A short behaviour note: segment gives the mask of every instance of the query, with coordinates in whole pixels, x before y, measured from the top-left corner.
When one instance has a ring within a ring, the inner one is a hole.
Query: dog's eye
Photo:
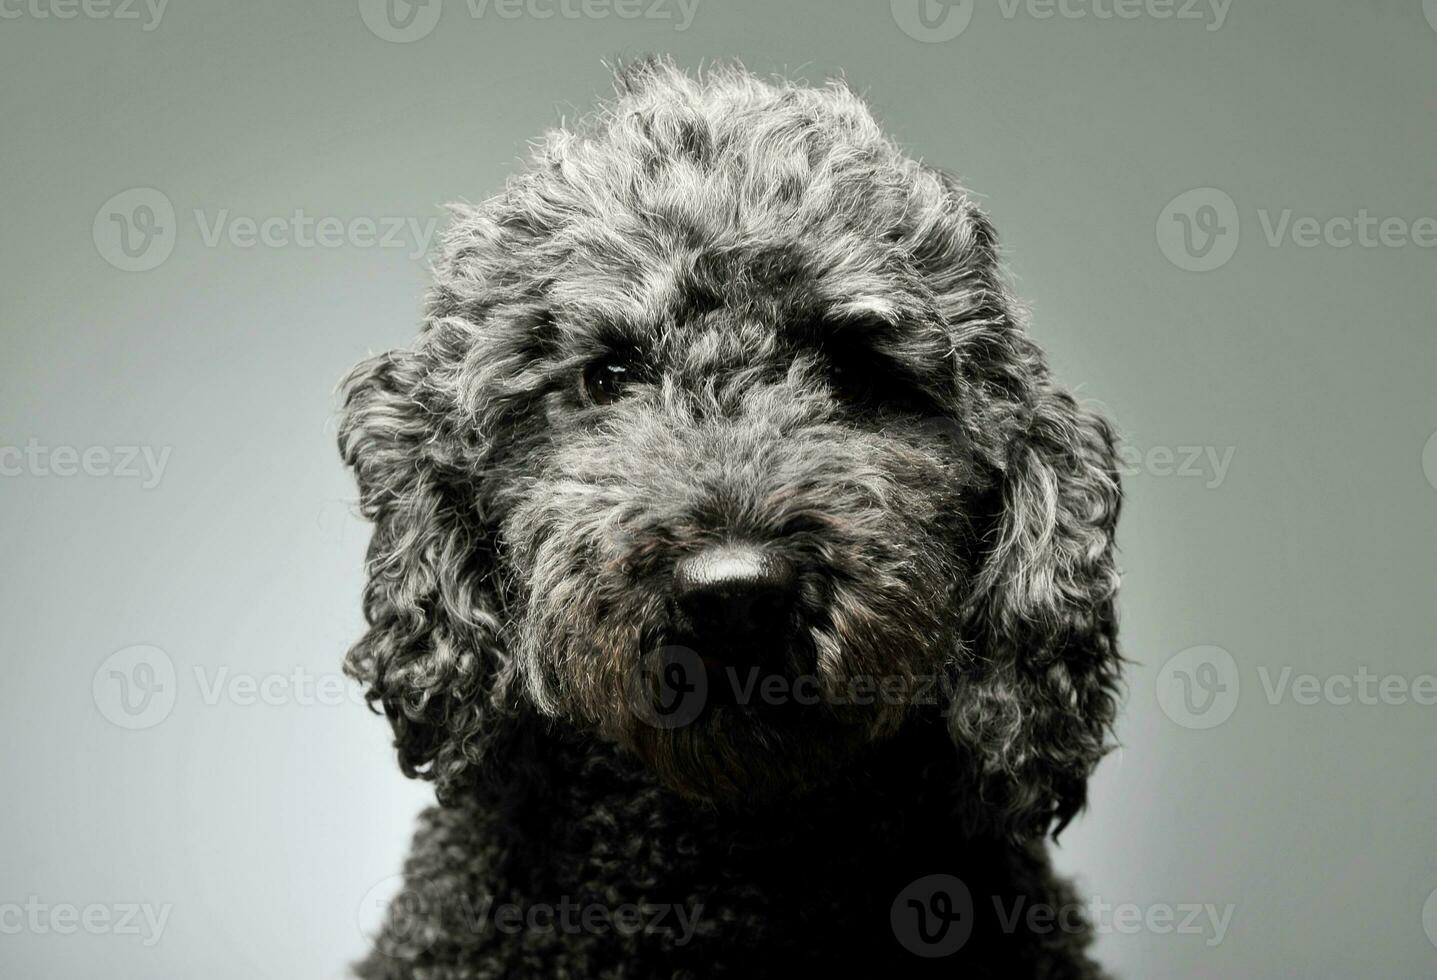
[[[595,405],[605,405],[613,402],[622,397],[629,386],[637,378],[637,373],[633,366],[626,361],[614,358],[607,358],[594,363],[585,371],[583,383],[585,393]]]
[[[848,403],[874,406],[901,402],[905,393],[901,380],[893,376],[885,364],[871,355],[865,356],[852,353],[845,353],[829,357],[829,379],[834,392]]]
[[[865,365],[834,359],[829,363],[829,379],[835,391],[847,400],[858,401],[868,400],[873,393],[875,367],[872,363]]]
[[[835,395],[847,404],[867,410],[926,415],[935,414],[935,409],[919,381],[885,360],[869,352],[831,352],[828,364],[830,386]]]

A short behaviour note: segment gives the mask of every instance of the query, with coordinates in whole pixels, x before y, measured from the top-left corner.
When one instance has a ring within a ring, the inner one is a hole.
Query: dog
[[[614,97],[574,124],[549,131],[527,166],[484,204],[454,208],[416,342],[363,361],[344,382],[339,444],[373,528],[363,605],[368,627],[345,663],[389,720],[402,771],[435,783],[438,805],[423,813],[400,892],[358,973],[369,978],[788,976],[799,967],[851,976],[1100,977],[1077,895],[1050,867],[1046,843],[1085,805],[1087,777],[1111,745],[1122,661],[1116,642],[1114,535],[1121,499],[1113,429],[1054,380],[1000,269],[994,226],[954,177],[904,155],[845,83],[814,88],[724,65],[690,75],[663,57],[620,66]]]

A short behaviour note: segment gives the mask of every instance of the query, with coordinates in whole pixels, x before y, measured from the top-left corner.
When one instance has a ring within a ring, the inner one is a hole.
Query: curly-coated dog
[[[340,443],[374,527],[364,605],[369,628],[347,660],[391,722],[402,770],[435,781],[439,805],[424,813],[400,894],[359,973],[369,978],[786,976],[803,967],[848,976],[1097,977],[1077,896],[1049,867],[1045,840],[1084,806],[1086,779],[1108,746],[1118,689],[1113,538],[1120,500],[1112,430],[1054,382],[999,271],[993,226],[952,177],[903,155],[844,84],[814,89],[721,66],[692,77],[661,58],[622,68],[616,98],[576,124],[551,131],[500,195],[455,213],[417,341],[363,362],[347,380]]]

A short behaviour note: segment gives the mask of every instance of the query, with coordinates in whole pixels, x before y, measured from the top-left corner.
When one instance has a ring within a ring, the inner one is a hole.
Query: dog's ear
[[[956,421],[981,467],[992,475],[993,490],[974,503],[980,539],[965,611],[962,639],[968,650],[953,681],[947,727],[969,764],[978,797],[969,822],[1025,839],[1062,828],[1085,804],[1087,777],[1106,751],[1117,704],[1120,658],[1116,642],[1114,533],[1121,501],[1114,433],[1104,419],[1085,409],[1051,380],[1042,352],[1023,331],[1021,310],[1002,277],[994,225],[951,174],[921,166],[910,212],[920,217],[910,251],[935,295],[947,324],[964,393]]]
[[[358,481],[360,512],[375,525],[368,552],[364,610],[369,629],[347,654],[346,672],[368,686],[369,703],[380,705],[392,724],[399,763],[407,775],[436,780],[441,798],[483,754],[498,712],[486,711],[503,657],[493,594],[493,542],[484,530],[474,490],[474,450],[447,428],[444,385],[436,380],[434,347],[444,345],[442,329],[426,332],[412,349],[392,351],[369,358],[354,369],[344,383],[338,446]]]
[[[1116,707],[1120,660],[1116,638],[1114,532],[1121,500],[1114,435],[1108,424],[1051,383],[1040,366],[1025,404],[1018,410],[1000,469],[997,507],[986,553],[969,604],[969,640],[975,648],[974,670],[957,683],[948,723],[955,740],[970,751],[985,809],[999,818],[1003,830],[1023,838],[1060,830],[1085,805],[1087,777],[1107,750]],[[1042,365],[1037,349],[1020,339],[1028,363]]]

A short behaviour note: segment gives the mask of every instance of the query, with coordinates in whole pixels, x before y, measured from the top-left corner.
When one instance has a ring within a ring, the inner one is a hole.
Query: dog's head
[[[1105,749],[1117,675],[1112,537],[1120,500],[1111,430],[1053,383],[999,274],[992,226],[953,180],[899,153],[850,90],[767,83],[734,68],[693,79],[660,60],[622,70],[616,100],[575,127],[550,132],[528,168],[485,204],[456,211],[417,342],[366,361],[348,379],[340,447],[357,476],[364,514],[375,522],[365,607],[371,627],[347,662],[391,718],[403,769],[455,787],[517,713],[542,715],[632,750],[676,791],[710,800],[800,792],[919,713],[943,718],[971,782],[973,806],[1012,834],[1040,833],[1081,807],[1087,775]]]

